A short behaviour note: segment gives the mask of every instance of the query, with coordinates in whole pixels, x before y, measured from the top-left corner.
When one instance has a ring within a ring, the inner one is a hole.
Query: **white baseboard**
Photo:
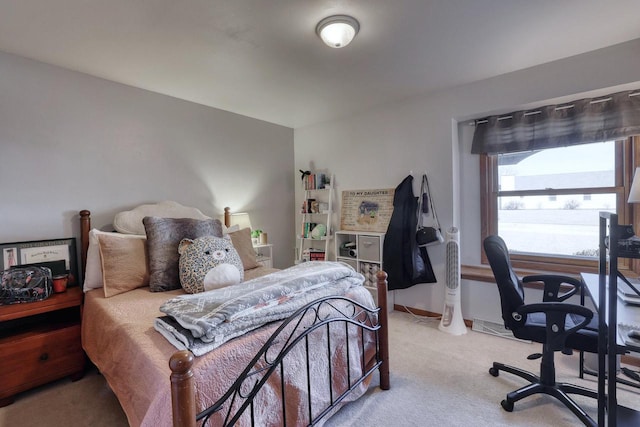
[[[531,342],[526,340],[521,340],[514,337],[511,331],[505,328],[504,324],[486,320],[474,318],[472,328],[473,331],[490,334],[504,338],[525,342]]]

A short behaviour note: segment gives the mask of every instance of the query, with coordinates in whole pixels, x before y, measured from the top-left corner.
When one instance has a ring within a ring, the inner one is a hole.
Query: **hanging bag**
[[[444,240],[431,195],[430,194],[428,182],[426,174],[423,174],[420,197],[419,195],[417,218],[418,216],[416,235],[416,243],[421,247],[439,244],[444,242]]]

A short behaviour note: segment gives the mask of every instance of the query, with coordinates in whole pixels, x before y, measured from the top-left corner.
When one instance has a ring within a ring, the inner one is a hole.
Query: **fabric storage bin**
[[[359,235],[358,238],[358,258],[363,260],[380,262],[380,236],[373,236]]]

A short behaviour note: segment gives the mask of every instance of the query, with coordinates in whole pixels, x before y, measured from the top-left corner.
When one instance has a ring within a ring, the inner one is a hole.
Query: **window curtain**
[[[473,154],[493,154],[535,150],[588,143],[622,139],[632,135],[640,134],[640,90],[620,92],[603,97],[584,99],[560,105],[551,105],[528,111],[519,111],[508,114],[488,117],[477,121],[471,150]]]

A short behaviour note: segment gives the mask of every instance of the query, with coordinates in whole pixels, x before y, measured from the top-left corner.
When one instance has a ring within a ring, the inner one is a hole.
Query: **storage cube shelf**
[[[377,272],[383,269],[382,258],[383,260],[383,253],[384,233],[349,231],[342,230],[335,233],[335,247],[336,259],[351,265],[354,269],[362,274],[365,278],[364,286],[371,292],[377,305],[377,281],[376,276]]]

